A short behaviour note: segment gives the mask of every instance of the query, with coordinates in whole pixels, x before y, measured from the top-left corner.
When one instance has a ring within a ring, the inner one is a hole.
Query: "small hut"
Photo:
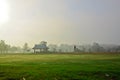
[[[34,53],[47,52],[48,52],[49,47],[48,49],[47,44],[47,42],[43,41],[39,44],[37,44],[33,47]]]

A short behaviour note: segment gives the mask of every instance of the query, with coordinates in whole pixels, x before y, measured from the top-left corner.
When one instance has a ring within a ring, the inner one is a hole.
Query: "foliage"
[[[27,52],[29,48],[28,45],[28,43],[25,43],[23,47],[24,52]]]
[[[10,47],[10,45],[7,45],[4,40],[1,40],[0,43],[0,53],[7,53],[7,52]]]

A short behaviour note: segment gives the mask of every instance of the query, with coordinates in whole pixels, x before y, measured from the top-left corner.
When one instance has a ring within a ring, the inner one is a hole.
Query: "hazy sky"
[[[101,43],[112,44],[120,44],[120,0],[5,0],[7,1],[3,3],[5,3],[7,7],[6,11],[8,18],[7,22],[2,23],[1,21],[0,26],[0,40],[2,39],[7,41],[7,43],[14,45],[22,45],[26,42],[28,42],[31,46],[43,40],[47,41],[49,43],[53,43],[58,44],[62,43],[75,44],[80,44],[97,42]]]

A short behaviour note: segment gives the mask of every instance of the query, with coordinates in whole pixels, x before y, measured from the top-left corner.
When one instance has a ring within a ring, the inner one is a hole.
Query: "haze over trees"
[[[90,53],[97,52],[120,52],[120,45],[115,45],[101,44],[94,42],[92,45],[88,44],[81,45],[77,44],[76,45],[62,44],[59,45],[55,44],[49,44],[48,46],[48,50],[45,52],[52,52],[56,53],[59,52],[57,53],[61,52],[59,53],[64,52],[77,52],[82,53],[86,52]],[[25,43],[22,48],[18,46],[12,46],[8,44],[3,40],[0,40],[0,53],[33,53],[34,51],[32,46],[31,49],[28,45],[28,43]],[[46,45],[47,42],[45,41],[40,42],[41,45]]]
[[[0,53],[22,53],[22,48],[18,46],[12,46],[8,44],[3,40],[0,40]]]
[[[7,45],[4,40],[1,40],[0,43],[0,53],[7,53],[10,47],[10,45]]]
[[[28,42],[27,44],[26,42],[23,46],[23,51],[26,52],[24,53],[29,52]]]

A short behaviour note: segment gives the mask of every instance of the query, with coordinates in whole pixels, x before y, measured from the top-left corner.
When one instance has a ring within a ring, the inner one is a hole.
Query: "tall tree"
[[[28,45],[28,43],[25,43],[23,47],[24,52],[27,52],[29,48]]]
[[[1,39],[0,44],[0,53],[6,53],[7,52],[7,48],[8,46],[3,39],[2,41]]]
[[[51,45],[48,45],[49,49],[49,51],[53,52],[57,52],[57,45],[53,44],[49,44]]]

